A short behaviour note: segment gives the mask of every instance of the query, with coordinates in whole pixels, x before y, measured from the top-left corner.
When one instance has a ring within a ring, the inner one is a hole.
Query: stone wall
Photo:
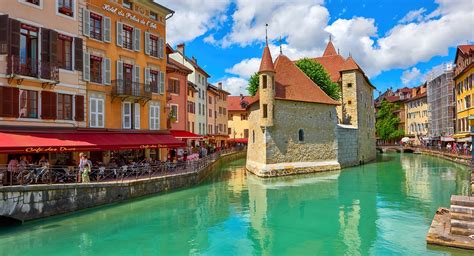
[[[246,168],[249,170],[253,170],[257,171],[259,165],[266,163],[266,153],[265,155],[266,147],[264,133],[260,127],[260,123],[259,120],[261,116],[259,104],[253,104],[250,108],[250,112],[248,120],[249,126],[249,136],[247,150],[247,155]]]
[[[352,126],[344,125],[338,125],[337,131],[338,145],[338,161],[341,167],[347,167],[354,166],[359,164],[358,151],[357,153],[358,147],[358,129]]]
[[[219,168],[220,163],[244,157],[246,152],[242,151],[225,155],[207,167],[197,172],[181,174],[177,174],[160,177],[130,181],[116,182],[91,183],[87,184],[64,184],[0,187],[0,216],[11,218],[22,221],[31,220],[56,215],[107,204],[119,202],[143,196],[193,186],[201,182],[204,178],[215,170]]]

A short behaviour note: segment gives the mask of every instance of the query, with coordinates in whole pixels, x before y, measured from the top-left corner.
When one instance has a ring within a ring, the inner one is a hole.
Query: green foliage
[[[404,135],[404,131],[397,129],[400,123],[400,119],[392,112],[400,107],[396,104],[387,102],[385,99],[381,103],[381,107],[378,112],[377,115],[376,130],[378,137],[384,140],[395,140],[399,139]]]
[[[248,82],[248,85],[247,90],[250,96],[255,96],[258,90],[259,86],[259,77],[258,73],[254,73],[250,78]]]
[[[307,58],[299,60],[294,64],[301,70],[330,97],[335,100],[340,100],[340,89],[338,84],[331,81],[331,79],[329,75],[321,64]]]

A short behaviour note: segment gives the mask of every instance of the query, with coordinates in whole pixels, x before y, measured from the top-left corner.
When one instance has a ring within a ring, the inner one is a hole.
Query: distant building
[[[225,147],[225,142],[228,137],[227,132],[227,125],[228,121],[227,114],[227,98],[229,93],[223,90],[222,83],[219,83],[217,87],[211,84],[208,84],[207,91],[207,109],[208,139],[209,143],[216,145],[218,147]]]
[[[241,139],[249,139],[249,124],[248,120],[249,116],[249,111],[247,110],[247,106],[251,100],[251,96],[246,96],[240,95],[242,96],[229,96],[227,104],[228,114],[228,133],[230,140],[240,141],[245,142]]]
[[[461,45],[458,46],[455,59],[454,80],[456,96],[456,132],[454,136],[458,142],[470,141],[471,139],[469,117],[474,116],[473,101],[472,97],[474,92],[473,84],[474,74],[474,45]]]
[[[437,145],[441,141],[445,142],[455,140],[451,137],[454,135],[455,121],[455,103],[454,86],[452,78],[453,74],[452,65],[447,65],[439,70],[434,70],[428,75],[427,88],[427,97],[429,117],[429,132],[428,134],[433,145]]]
[[[412,97],[408,99],[403,102],[404,104],[406,115],[405,133],[408,137],[412,138],[414,144],[417,145],[428,142],[428,128],[429,124],[428,119],[427,89],[427,84],[422,85],[412,89]]]

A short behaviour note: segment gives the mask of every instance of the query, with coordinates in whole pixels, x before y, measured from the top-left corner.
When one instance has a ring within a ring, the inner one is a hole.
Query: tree
[[[259,84],[259,77],[258,73],[255,73],[249,78],[247,90],[250,96],[255,96],[258,90]]]
[[[329,75],[321,64],[313,60],[306,58],[299,60],[294,64],[301,70],[330,97],[335,100],[340,100],[340,89],[338,84],[331,81],[331,79]]]
[[[400,107],[397,104],[391,103],[385,100],[381,101],[381,106],[377,114],[376,130],[378,137],[384,140],[397,140],[404,136],[404,131],[398,129],[400,122],[400,118],[396,116],[396,115],[392,113]]]

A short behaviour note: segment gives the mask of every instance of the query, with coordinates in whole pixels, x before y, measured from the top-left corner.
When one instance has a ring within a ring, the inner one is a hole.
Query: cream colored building
[[[246,107],[251,99],[251,97],[247,96],[229,96],[227,101],[228,117],[228,134],[230,139],[247,139],[249,136],[249,122],[248,120],[249,116],[249,112]]]
[[[428,126],[429,122],[428,114],[427,93],[427,85],[422,85],[413,89],[412,97],[404,102],[404,106],[406,115],[405,134],[409,137],[413,138],[413,143],[416,145],[420,145],[423,140],[428,136],[429,128]]]

